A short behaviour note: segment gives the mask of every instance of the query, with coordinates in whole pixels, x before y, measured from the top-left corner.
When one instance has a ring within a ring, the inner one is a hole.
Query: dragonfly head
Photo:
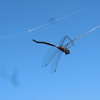
[[[70,50],[67,49],[64,51],[66,55],[69,54],[70,54]]]

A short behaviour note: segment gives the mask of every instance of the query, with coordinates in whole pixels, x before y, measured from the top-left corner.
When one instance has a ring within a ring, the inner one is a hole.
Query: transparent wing
[[[75,45],[74,44],[70,37],[66,36],[64,36],[60,41],[58,44],[59,46],[63,46],[67,48],[67,46],[71,45]],[[68,44],[65,44],[66,43]]]
[[[49,48],[49,49],[44,57],[42,66],[44,67],[48,66],[48,65],[52,59],[56,54],[58,51],[58,49],[54,47],[53,47]]]
[[[53,58],[51,62],[51,71],[52,73],[56,72],[58,65],[58,63],[62,54],[62,50],[61,52],[59,49]]]
[[[72,47],[73,45],[74,47],[74,42],[71,38],[67,37],[69,41],[67,42],[68,43],[63,46],[68,49]]]
[[[64,36],[59,42],[58,45],[61,46],[62,46],[64,42],[67,37],[68,36]]]

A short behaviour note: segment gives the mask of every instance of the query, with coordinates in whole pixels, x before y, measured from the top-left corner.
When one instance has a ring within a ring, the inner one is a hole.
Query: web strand
[[[78,11],[74,12],[73,12],[62,17],[58,18],[55,20],[51,22],[44,24],[41,25],[37,27],[35,27],[26,31],[13,34],[4,36],[0,36],[0,39],[8,38],[12,38],[18,36],[25,34],[28,34],[32,32],[46,27],[53,23],[56,23],[61,21],[65,19],[66,18],[68,18],[72,16],[81,12],[81,10]]]

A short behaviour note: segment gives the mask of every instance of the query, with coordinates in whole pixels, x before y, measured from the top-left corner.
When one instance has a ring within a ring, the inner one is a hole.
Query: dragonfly
[[[65,36],[59,41],[58,45],[54,45],[54,44],[42,41],[37,41],[33,39],[32,41],[36,43],[44,44],[54,47],[54,49],[51,55],[51,51],[50,50],[51,50],[53,49],[48,50],[50,51],[46,54],[50,56],[48,57],[45,56],[46,58],[45,57],[43,65],[44,67],[48,66],[48,65],[51,61],[52,65],[51,63],[52,67],[51,70],[52,72],[56,72],[59,60],[63,52],[66,56],[67,55],[70,54],[70,50],[69,49],[73,46],[74,46],[73,40],[68,36]]]

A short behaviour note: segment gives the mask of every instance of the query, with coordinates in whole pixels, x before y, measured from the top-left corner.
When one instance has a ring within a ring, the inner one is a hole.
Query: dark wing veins
[[[34,42],[38,43],[45,44],[56,47],[57,46],[50,43],[41,41],[31,40]]]
[[[72,47],[73,45],[74,47],[74,42],[71,38],[67,36],[67,37],[69,41],[68,43],[63,46],[68,49]]]

